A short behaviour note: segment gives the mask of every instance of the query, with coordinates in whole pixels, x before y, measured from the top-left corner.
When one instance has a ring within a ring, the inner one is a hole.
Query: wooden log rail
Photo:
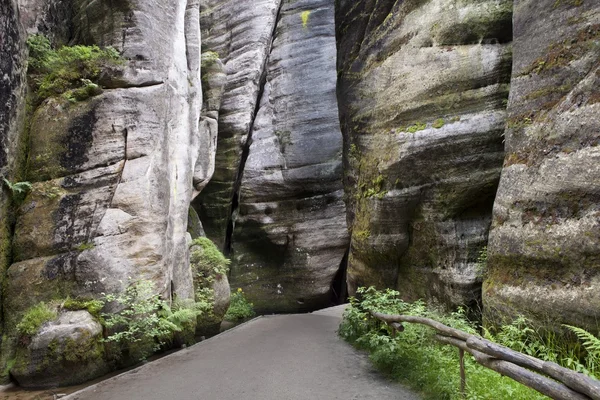
[[[509,348],[457,329],[452,328],[432,319],[422,317],[401,315],[390,315],[369,311],[372,316],[386,323],[392,328],[394,333],[403,331],[402,322],[422,324],[435,329],[438,333],[435,337],[439,342],[457,347],[460,353],[461,385],[461,391],[464,397],[465,377],[463,358],[464,352],[470,353],[477,363],[512,379],[545,395],[558,400],[600,400],[600,381],[596,380],[585,375],[563,367],[555,363],[541,360],[513,350]]]

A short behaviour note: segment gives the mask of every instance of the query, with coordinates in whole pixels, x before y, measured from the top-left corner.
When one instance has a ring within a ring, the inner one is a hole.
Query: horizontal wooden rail
[[[477,363],[511,378],[520,383],[556,400],[600,400],[600,382],[581,373],[562,367],[555,363],[541,360],[460,330],[452,328],[432,319],[422,317],[402,315],[390,315],[369,311],[372,316],[388,324],[394,332],[403,330],[402,322],[416,323],[428,326],[434,329],[439,333],[434,337],[441,343],[453,345],[461,351],[470,353]],[[461,391],[464,386],[464,367],[461,362]]]

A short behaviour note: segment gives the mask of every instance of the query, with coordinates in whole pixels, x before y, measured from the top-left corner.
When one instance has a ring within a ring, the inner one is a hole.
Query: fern
[[[14,203],[18,205],[23,201],[26,195],[32,188],[31,182],[25,182],[27,181],[11,183],[10,181],[5,178],[2,179],[4,183],[11,192],[11,197]]]
[[[563,325],[575,333],[586,349],[592,356],[596,357],[600,357],[600,338],[596,337],[591,333],[581,328],[573,326],[567,325]]]
[[[21,182],[11,183],[11,182],[4,178],[3,181],[6,186],[10,189],[13,195],[13,196],[18,195],[26,194],[28,192],[32,189],[32,186],[30,182],[25,182],[27,181]]]

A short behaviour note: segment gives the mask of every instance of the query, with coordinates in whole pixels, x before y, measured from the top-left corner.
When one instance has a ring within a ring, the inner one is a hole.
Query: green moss
[[[17,325],[16,330],[22,335],[27,336],[31,336],[35,334],[43,324],[56,318],[57,314],[56,310],[52,309],[45,302],[41,302],[37,305],[32,307],[26,311],[21,320]]]
[[[438,129],[442,128],[445,124],[445,122],[443,118],[438,118],[440,119],[436,119],[432,125],[433,128]]]
[[[553,9],[555,9],[563,5],[566,6],[578,7],[584,4],[584,0],[556,0],[554,4],[553,5]]]
[[[198,247],[191,252],[190,259],[192,270],[197,274],[207,274],[213,276],[227,274],[230,262],[217,248],[211,240],[205,237],[200,237],[193,240],[191,247]]]
[[[76,248],[76,250],[81,251],[89,250],[95,248],[95,244],[92,242],[87,242],[79,244]]]
[[[201,70],[203,70],[207,69],[216,63],[219,59],[219,55],[217,52],[211,51],[206,51],[201,54]]]
[[[33,35],[28,38],[27,43],[29,50],[28,73],[36,95],[36,100],[38,104],[46,98],[60,95],[72,91],[68,98],[75,100],[83,99],[98,93],[97,81],[104,68],[118,66],[123,64],[123,60],[114,48],[108,48],[102,49],[97,46],[64,46],[58,49],[52,49],[49,40],[41,35]]]
[[[67,297],[62,303],[62,308],[68,310],[76,311],[77,310],[86,310],[93,316],[99,319],[100,313],[104,305],[103,301],[91,299],[74,299]]]
[[[407,132],[411,133],[415,133],[418,131],[420,131],[426,129],[426,124],[419,121],[416,122],[416,123],[407,128]]]

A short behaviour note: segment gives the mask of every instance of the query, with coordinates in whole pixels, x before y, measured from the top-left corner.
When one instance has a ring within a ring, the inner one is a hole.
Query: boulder
[[[21,343],[17,349],[17,355],[10,373],[20,386],[26,388],[41,388],[63,386],[74,384],[95,378],[108,372],[109,368],[104,358],[104,346],[102,342],[102,326],[86,311],[69,311],[61,314],[56,320],[44,324],[37,333],[32,337],[27,345]]]

